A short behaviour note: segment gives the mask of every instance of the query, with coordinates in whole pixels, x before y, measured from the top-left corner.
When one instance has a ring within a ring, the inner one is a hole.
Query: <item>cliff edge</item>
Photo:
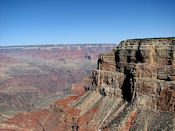
[[[138,39],[123,41],[118,45],[118,47],[112,50],[108,54],[99,54],[98,65],[98,70],[94,70],[93,73],[94,78],[93,81],[93,89],[98,90],[105,95],[118,95],[124,99],[129,102],[135,102],[139,105],[144,106],[151,106],[155,109],[159,109],[169,111],[175,111],[175,87],[175,39],[173,38],[165,39]],[[114,77],[124,77],[124,79],[118,78]]]

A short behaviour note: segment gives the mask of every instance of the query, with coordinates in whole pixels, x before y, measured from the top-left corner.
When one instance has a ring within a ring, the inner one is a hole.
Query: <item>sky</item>
[[[30,45],[53,44],[71,44],[94,43],[118,43],[123,40],[135,38],[167,37],[175,36],[175,0],[0,0],[0,46]]]

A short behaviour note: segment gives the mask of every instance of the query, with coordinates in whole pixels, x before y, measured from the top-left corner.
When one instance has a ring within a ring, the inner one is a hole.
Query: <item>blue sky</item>
[[[161,37],[175,36],[175,0],[0,0],[0,46],[19,45],[49,44],[69,44],[84,43],[117,43],[122,40],[134,38]]]

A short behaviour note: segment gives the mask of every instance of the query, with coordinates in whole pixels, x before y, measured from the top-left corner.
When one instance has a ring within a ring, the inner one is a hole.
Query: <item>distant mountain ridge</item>
[[[72,84],[76,83],[76,85],[80,87],[84,86],[81,81],[88,81],[87,77],[91,74],[91,70],[96,67],[96,63],[98,56],[99,52],[106,52],[117,45],[110,45],[92,44],[90,45],[74,45],[34,46],[5,47],[0,47],[0,114],[10,117],[19,112],[24,111],[30,111],[36,109],[45,108],[49,106],[51,102],[56,100],[70,93],[71,93]]]

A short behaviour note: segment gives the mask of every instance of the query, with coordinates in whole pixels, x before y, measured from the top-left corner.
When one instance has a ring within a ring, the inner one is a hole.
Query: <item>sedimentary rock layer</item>
[[[120,83],[119,89],[121,89],[124,98],[128,101],[132,101],[136,100],[138,105],[147,106],[151,106],[155,108],[155,109],[159,109],[169,111],[175,111],[175,38],[162,38],[158,39],[138,39],[123,41],[116,48],[112,50],[108,53],[99,55],[98,64],[98,70],[95,70],[93,82],[94,88],[102,88],[102,85],[106,85],[106,88],[103,88],[103,92],[108,92],[108,94],[114,93],[119,94],[112,90],[117,87],[115,80],[110,80],[106,75],[110,72],[117,75],[119,77],[123,74],[125,78],[122,85],[122,81]],[[107,72],[104,76],[101,72]],[[122,79],[118,77],[117,82]],[[100,81],[100,83],[96,83],[96,81]]]

